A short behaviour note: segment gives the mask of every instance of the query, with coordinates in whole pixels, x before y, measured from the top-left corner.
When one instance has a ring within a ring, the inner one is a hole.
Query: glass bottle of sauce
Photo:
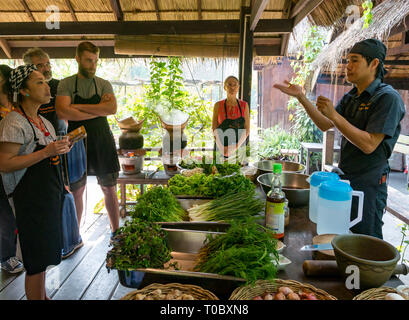
[[[273,163],[273,173],[272,186],[271,190],[267,194],[265,214],[265,221],[266,227],[270,229],[275,233],[274,237],[281,240],[284,236],[285,216],[285,204],[286,198],[281,186],[281,180],[280,178],[282,170],[282,163]]]

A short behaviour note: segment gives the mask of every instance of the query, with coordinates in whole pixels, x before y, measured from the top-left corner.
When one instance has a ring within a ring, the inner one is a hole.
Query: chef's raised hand
[[[331,100],[323,96],[319,96],[317,99],[316,105],[319,111],[325,116],[329,119],[331,120],[333,119],[336,112],[332,102]]]
[[[284,79],[284,84],[274,84],[273,87],[280,90],[282,92],[291,96],[296,97],[300,96],[303,92],[302,87],[298,86],[299,85],[291,84],[289,81],[285,80]]]
[[[63,140],[60,140],[52,142],[45,147],[44,149],[48,157],[52,157],[60,154],[64,154],[70,151],[70,144],[67,138]]]

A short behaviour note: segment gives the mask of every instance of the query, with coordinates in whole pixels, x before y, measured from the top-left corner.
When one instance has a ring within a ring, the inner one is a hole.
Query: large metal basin
[[[310,185],[306,180],[309,176],[305,174],[299,173],[283,172],[281,175],[282,190],[283,190],[289,202],[289,207],[299,207],[308,205],[309,199]],[[257,180],[260,185],[265,193],[266,195],[271,189],[272,180],[273,176],[273,173],[266,173],[258,176]]]
[[[286,172],[303,173],[305,172],[305,167],[303,164],[296,162],[287,161],[275,160],[261,160],[250,165],[256,168],[257,168],[257,177],[262,174],[268,173],[272,173],[273,171],[273,164],[276,163],[281,163],[282,165],[282,173]]]

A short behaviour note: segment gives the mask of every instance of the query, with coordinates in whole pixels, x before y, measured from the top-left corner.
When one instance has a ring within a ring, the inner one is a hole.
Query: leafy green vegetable
[[[152,188],[139,197],[136,204],[130,214],[133,219],[137,218],[153,222],[173,222],[186,220],[187,216],[185,211],[182,208],[180,204],[173,194],[171,193],[167,187],[157,186]]]
[[[243,191],[236,193],[230,193],[201,205],[195,206],[189,209],[188,210],[189,216],[196,219],[194,220],[211,221],[246,220],[248,217],[257,215],[263,210],[266,202],[255,196],[255,192],[249,192]]]
[[[176,175],[169,180],[168,183],[170,191],[175,195],[183,195],[200,196],[217,198],[225,195],[229,193],[235,193],[243,191],[251,192],[255,189],[255,185],[247,178],[241,174],[236,174],[229,176],[209,175],[203,174],[195,174],[191,176]]]
[[[215,166],[217,170],[217,173],[221,175],[221,176],[225,176],[230,175],[234,173],[240,173],[241,166],[239,164],[226,162],[219,164],[218,163],[214,164],[209,161],[206,161],[204,156],[201,161],[190,158],[183,159],[180,163],[180,166],[185,169],[203,168],[204,174],[209,175],[213,173],[212,167]]]
[[[232,221],[231,226],[226,233],[215,237],[208,235],[206,245],[199,251],[199,258],[194,268],[195,271],[228,275],[243,278],[249,283],[253,283],[259,279],[274,279],[276,275],[278,262],[277,241],[273,236],[273,232],[256,223],[250,218],[243,223],[242,221]]]
[[[117,234],[114,238],[113,247],[107,254],[106,263],[107,270],[114,269],[123,270],[141,268],[163,268],[164,264],[171,259],[171,250],[168,246],[167,241],[167,235],[166,231],[162,230],[160,225],[138,219],[134,219],[131,221],[126,221],[123,227],[119,228]]]

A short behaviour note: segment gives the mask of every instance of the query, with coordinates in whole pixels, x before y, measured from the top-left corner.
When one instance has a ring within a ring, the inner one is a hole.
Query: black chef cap
[[[384,63],[386,56],[386,46],[380,41],[376,39],[367,39],[356,43],[348,53],[355,53],[360,54],[363,56],[368,57],[372,60],[378,58],[380,65],[379,69],[380,69],[378,76],[383,81],[384,76],[387,72],[384,67]]]

